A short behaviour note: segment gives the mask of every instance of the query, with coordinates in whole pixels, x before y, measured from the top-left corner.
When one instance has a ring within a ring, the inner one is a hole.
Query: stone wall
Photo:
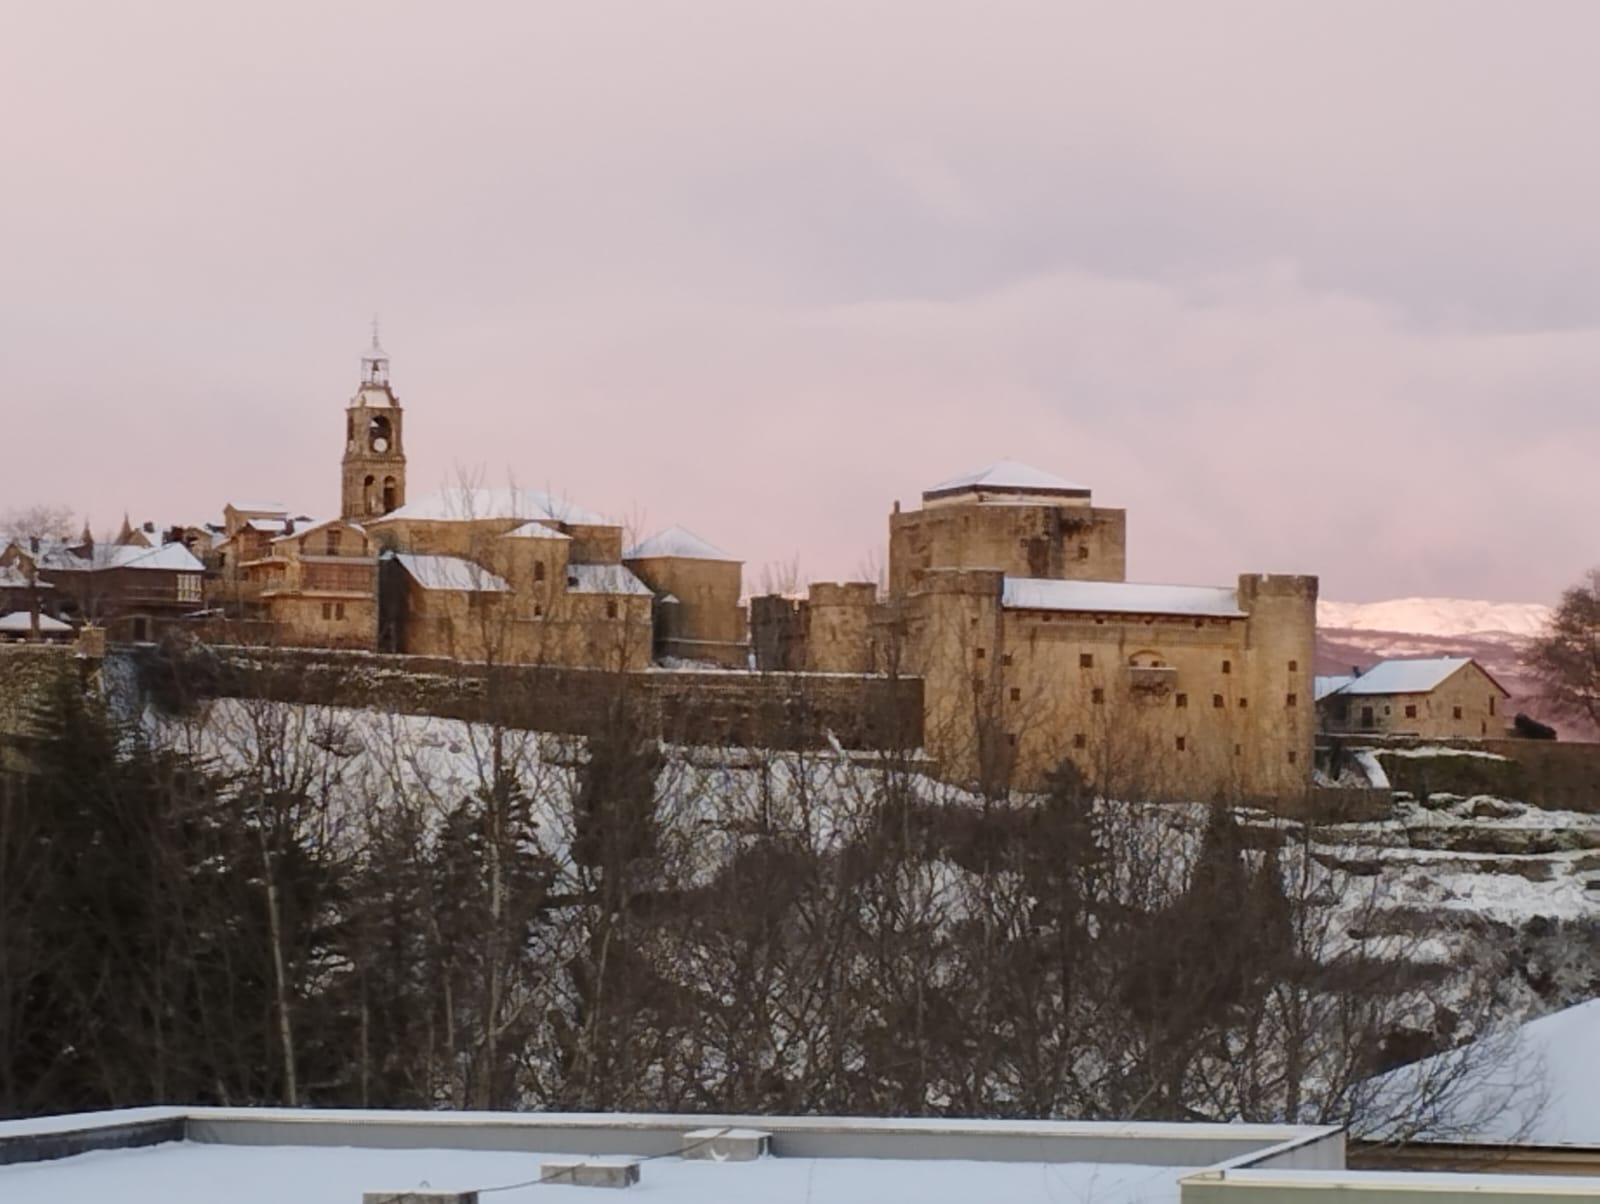
[[[91,672],[99,662],[79,655],[79,649],[73,645],[27,644],[0,644],[0,772],[19,768],[18,753],[31,733],[30,715],[52,679],[63,672],[81,676]]]
[[[1005,504],[955,503],[890,515],[889,564],[889,593],[895,598],[907,594],[919,572],[936,568],[994,569],[1013,576],[1040,578],[1122,581],[1126,573],[1126,511],[1082,505],[1010,503]]]
[[[193,652],[194,666],[176,666],[178,676],[196,684],[197,694],[268,698],[308,704],[350,706],[502,724],[520,729],[580,734],[593,730],[611,704],[624,700],[645,710],[666,740],[683,743],[785,748],[822,747],[833,737],[845,748],[914,749],[922,744],[922,685],[917,679],[861,675],[651,670],[621,673],[527,665],[490,666],[439,658],[289,648],[203,647]],[[170,667],[157,666],[158,650],[140,649],[129,652],[148,670],[170,678]]]
[[[1375,748],[1394,788],[1422,798],[1441,793],[1469,796],[1483,794],[1519,801],[1545,809],[1600,813],[1600,743],[1561,742],[1505,738],[1476,739],[1374,738],[1342,737],[1346,749]],[[1384,750],[1414,749],[1424,747],[1454,749],[1463,755],[1422,756],[1384,755]],[[1472,753],[1489,753],[1491,757],[1476,756]]]

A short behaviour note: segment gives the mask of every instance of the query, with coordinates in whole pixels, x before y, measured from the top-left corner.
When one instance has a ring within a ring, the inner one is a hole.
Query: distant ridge
[[[1344,630],[1377,631],[1444,636],[1490,634],[1505,634],[1525,638],[1537,636],[1547,625],[1553,612],[1551,607],[1540,603],[1497,602],[1433,597],[1413,597],[1366,603],[1348,603],[1328,600],[1318,602],[1318,626]]]

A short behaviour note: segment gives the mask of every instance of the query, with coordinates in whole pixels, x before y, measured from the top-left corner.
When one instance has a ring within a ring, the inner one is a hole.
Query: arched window
[[[375,493],[376,477],[369,475],[364,478],[364,489],[363,500],[365,512],[369,514],[377,513],[377,498]]]
[[[398,487],[396,479],[391,476],[385,478],[383,490],[383,501],[382,512],[387,514],[395,509],[398,503]]]

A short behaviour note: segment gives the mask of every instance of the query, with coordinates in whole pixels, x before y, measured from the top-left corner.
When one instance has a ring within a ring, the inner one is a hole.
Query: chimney
[[[147,521],[142,524],[142,531],[147,534],[155,534],[155,525],[153,521]]]

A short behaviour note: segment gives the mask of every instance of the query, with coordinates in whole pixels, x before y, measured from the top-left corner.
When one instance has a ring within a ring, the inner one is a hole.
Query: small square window
[[[1213,708],[1221,708],[1225,705],[1223,694],[1213,694]]]
[[[1298,662],[1294,659],[1290,659],[1288,662],[1288,672],[1293,673],[1298,671]]]
[[[1290,750],[1287,755],[1288,763],[1292,765],[1297,762],[1297,754],[1296,750]]]
[[[1088,560],[1090,556],[1090,548],[1086,545],[1079,545],[1077,552],[1077,558],[1081,561]]]
[[[1186,750],[1186,737],[1181,735],[1176,737],[1176,749],[1181,752]]]
[[[981,660],[986,658],[986,649],[981,647],[980,647],[975,650],[975,658]]]
[[[1238,756],[1242,755],[1242,744],[1236,744],[1234,746],[1234,755]]]
[[[1231,660],[1224,659],[1221,664],[1221,672],[1225,675],[1231,674]]]
[[[1008,733],[1007,738],[1008,746],[1015,747],[1017,740],[1016,733]]]
[[[1096,704],[1103,704],[1105,700],[1105,693],[1103,688],[1099,687],[1094,687],[1092,691],[1092,702]]]
[[[1188,705],[1188,701],[1186,693],[1179,693],[1175,695],[1175,706],[1179,709],[1185,709]]]
[[[1079,733],[1074,735],[1073,742],[1073,747],[1080,750],[1086,748],[1087,741],[1085,734]]]
[[[1455,706],[1453,709],[1453,719],[1460,720],[1463,716],[1463,709],[1459,706]]]
[[[1240,697],[1238,701],[1238,705],[1240,709],[1248,709],[1248,699],[1245,697]]]
[[[1297,706],[1298,702],[1298,697],[1296,693],[1291,692],[1286,695],[1286,707],[1293,708]]]
[[[609,619],[615,619],[619,613],[616,601],[608,601],[606,604],[606,617]]]
[[[1415,704],[1408,704],[1405,708],[1405,717],[1409,719],[1415,719],[1417,716],[1417,708]]]
[[[1021,693],[1020,688],[1016,687],[1012,687],[1009,692],[1011,701],[1016,702],[1020,701]]]
[[[543,616],[542,604],[535,604],[533,610],[534,617],[538,618]]]
[[[1009,653],[1004,653],[1002,656],[1002,665],[1008,667],[1013,664],[1013,656]]]
[[[1080,653],[1079,660],[1080,668],[1092,668],[1094,663],[1093,653]]]

